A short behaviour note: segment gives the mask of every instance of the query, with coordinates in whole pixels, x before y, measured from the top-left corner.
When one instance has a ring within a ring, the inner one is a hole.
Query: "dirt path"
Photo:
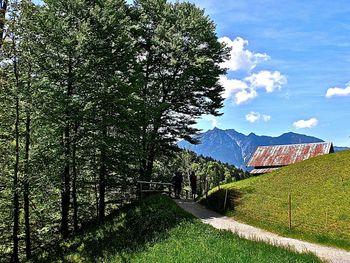
[[[204,223],[209,224],[218,229],[222,229],[231,231],[246,239],[262,241],[269,243],[273,245],[287,247],[299,252],[304,252],[308,251],[313,253],[322,259],[334,263],[350,263],[350,252],[343,250],[320,245],[315,244],[295,239],[278,236],[278,235],[246,224],[240,223],[232,219],[214,212],[192,201],[176,200],[176,203],[182,208],[201,220]]]

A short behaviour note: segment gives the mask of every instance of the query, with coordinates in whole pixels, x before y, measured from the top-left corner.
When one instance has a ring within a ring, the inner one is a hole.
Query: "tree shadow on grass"
[[[114,257],[126,262],[131,254],[144,250],[147,244],[167,239],[169,230],[184,221],[189,221],[195,219],[191,215],[181,209],[169,198],[157,195],[149,197],[142,202],[138,202],[122,209],[119,211],[108,216],[104,225],[94,226],[89,227],[77,235],[58,244],[53,248],[43,253],[36,258],[35,262],[55,262],[59,261],[68,262],[97,262],[104,258]]]
[[[206,199],[201,200],[201,204],[216,212],[223,214],[224,214],[228,211],[234,211],[236,207],[240,204],[240,199],[241,201],[242,194],[239,190],[235,189],[220,189],[208,196],[208,198]],[[226,190],[227,192],[227,198],[226,195]],[[225,196],[226,198],[226,204],[225,201]]]

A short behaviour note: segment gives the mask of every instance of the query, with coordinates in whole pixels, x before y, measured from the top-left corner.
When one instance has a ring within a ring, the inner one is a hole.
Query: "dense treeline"
[[[172,154],[179,139],[190,140],[198,131],[193,125],[198,117],[204,114],[218,115],[222,102],[221,93],[223,89],[218,83],[218,77],[226,71],[218,66],[228,55],[227,49],[218,42],[213,22],[199,9],[188,3],[168,3],[164,0],[139,0],[130,6],[122,0],[91,1],[87,0],[46,1],[41,5],[35,5],[29,0],[0,1],[0,229],[0,258],[4,261],[18,262],[25,257],[29,259],[40,247],[49,245],[78,231],[86,221],[96,220],[103,224],[105,214],[118,205],[117,201],[133,194],[133,186],[138,179],[149,180],[157,176],[154,167],[155,161]]]
[[[250,177],[249,173],[235,167],[235,166],[212,159],[212,158],[203,156],[187,150],[181,150],[179,149],[174,156],[164,156],[160,157],[155,161],[153,177],[156,180],[166,182],[170,182],[176,171],[180,171],[182,173],[184,180],[184,188],[190,190],[190,184],[189,179],[191,172],[194,172],[197,178],[197,191],[199,195],[203,195],[207,190],[220,185],[223,184],[241,180]]]

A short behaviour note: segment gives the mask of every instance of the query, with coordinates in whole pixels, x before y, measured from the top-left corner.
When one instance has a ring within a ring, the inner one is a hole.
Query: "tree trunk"
[[[146,164],[145,171],[145,177],[148,181],[152,179],[152,175],[154,164],[155,159],[156,155],[156,141],[159,128],[160,124],[160,120],[161,118],[160,115],[155,124],[155,126],[150,137],[150,140],[148,144],[148,148]]]
[[[99,200],[98,191],[97,178],[95,178],[94,189],[95,198],[96,210],[96,218],[100,217],[99,216]]]
[[[31,124],[31,115],[29,106],[26,110],[26,119],[25,142],[24,171],[23,190],[24,208],[25,230],[25,248],[26,258],[28,261],[31,257],[31,243],[30,220],[30,210],[29,206],[30,186],[29,164],[30,146]],[[30,97],[31,87],[31,66],[29,66],[27,77],[27,104],[31,103]]]
[[[146,158],[148,153],[147,152],[147,135],[146,126],[144,125],[142,125],[142,133],[141,142],[142,155],[140,156],[139,163],[140,180],[147,181],[146,174],[147,166],[147,162]],[[145,119],[144,115],[143,118]]]
[[[106,170],[106,166],[104,162],[106,162],[102,159],[105,158],[105,150],[102,150],[101,155],[101,165],[99,177],[99,222],[103,223],[105,214],[105,188]]]
[[[16,81],[16,92],[17,94],[15,100],[15,112],[16,110],[15,119],[15,162],[14,166],[13,189],[13,237],[12,235],[13,243],[13,249],[11,258],[11,262],[15,263],[19,262],[19,251],[18,246],[19,240],[18,236],[19,228],[19,196],[18,192],[19,188],[18,183],[19,158],[19,122],[20,118],[19,114],[19,99],[18,95],[19,85],[19,75],[17,65],[16,43],[14,37],[12,39],[13,51],[14,53],[13,68]]]
[[[18,184],[18,180],[19,158],[19,99],[17,95],[16,100],[16,109],[15,132],[15,163],[14,167],[13,188],[13,237],[12,235],[13,243],[13,250],[11,258],[11,263],[15,263],[19,262],[19,257],[18,244],[19,240],[18,236],[19,226],[19,203]],[[15,69],[18,66],[14,65]]]
[[[105,210],[105,197],[106,177],[107,170],[106,165],[106,151],[105,142],[107,135],[107,128],[108,127],[104,126],[102,132],[103,144],[101,147],[100,165],[99,182],[99,222],[102,223],[104,222]]]
[[[5,20],[7,8],[8,2],[8,0],[0,0],[0,49],[1,49],[3,42],[4,34]]]
[[[65,159],[64,171],[62,180],[61,199],[61,207],[62,211],[61,218],[61,233],[64,238],[68,236],[69,232],[69,227],[68,225],[69,221],[70,195],[70,159],[71,151],[70,153],[71,148],[70,144],[71,140],[70,135],[70,119],[71,115],[70,108],[70,101],[72,94],[73,83],[72,82],[72,61],[73,60],[69,59],[68,68],[68,81],[67,90],[66,113],[66,122],[64,132],[64,161]]]
[[[95,198],[96,212],[96,218],[98,218],[99,214],[99,205],[98,188],[98,183],[97,174],[97,170],[94,169],[94,194]],[[96,165],[96,152],[95,149],[92,158],[92,162],[95,167]]]
[[[70,199],[70,162],[69,158],[70,156],[70,144],[69,140],[70,140],[69,136],[70,136],[69,126],[70,125],[66,124],[65,133],[64,132],[65,150],[64,154],[65,156],[65,163],[63,176],[62,180],[61,201],[62,210],[61,221],[61,231],[62,235],[64,238],[68,236],[69,232],[68,225],[69,207]]]
[[[146,176],[144,176],[148,179],[146,180],[151,180],[152,178],[152,174],[154,165],[155,155],[155,148],[154,150],[155,146],[153,144],[152,147],[150,150],[147,160],[146,172]]]
[[[76,161],[76,147],[77,141],[78,125],[79,124],[75,123],[74,130],[74,142],[72,146],[72,177],[73,175],[72,182],[72,189],[73,209],[73,227],[75,234],[78,230],[78,211],[76,183],[77,178]]]
[[[148,133],[147,135],[148,117],[146,111],[147,106],[144,105],[144,108],[142,114],[142,121],[143,125],[141,126],[142,132],[142,146],[141,144],[142,152],[142,156],[140,160],[140,179],[144,181],[147,181],[151,179],[149,177],[148,179],[147,170],[148,165],[147,161],[148,153],[147,143]],[[150,72],[150,68],[152,61],[153,53],[151,49],[149,44],[146,49],[148,53],[145,71],[144,81],[144,85],[142,91],[142,95],[143,99],[146,99],[148,95],[148,85]],[[146,186],[144,187],[148,187],[148,185]]]
[[[23,184],[24,190],[23,196],[24,200],[24,207],[25,229],[25,246],[26,258],[28,261],[31,257],[31,245],[30,224],[30,220],[29,199],[29,184],[30,180],[29,175],[29,162],[30,140],[30,127],[31,119],[30,114],[31,113],[27,112],[26,123],[26,128],[25,149],[25,157],[24,178],[24,186]]]
[[[145,174],[146,174],[145,170],[146,171],[147,164],[145,159],[144,158],[140,158],[139,160],[140,164],[139,162],[139,168],[140,180],[146,181]],[[143,152],[144,154],[144,151]]]

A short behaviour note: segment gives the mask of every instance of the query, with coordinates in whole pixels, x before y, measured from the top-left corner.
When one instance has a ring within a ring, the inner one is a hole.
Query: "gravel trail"
[[[331,263],[350,263],[350,252],[340,249],[329,247],[295,239],[283,237],[278,235],[252,226],[238,222],[228,217],[221,215],[206,208],[192,201],[179,200],[175,200],[178,205],[185,210],[201,220],[204,223],[209,224],[218,229],[228,230],[233,232],[246,239],[262,241],[269,243],[273,245],[286,247],[299,252],[311,252],[320,258]]]

